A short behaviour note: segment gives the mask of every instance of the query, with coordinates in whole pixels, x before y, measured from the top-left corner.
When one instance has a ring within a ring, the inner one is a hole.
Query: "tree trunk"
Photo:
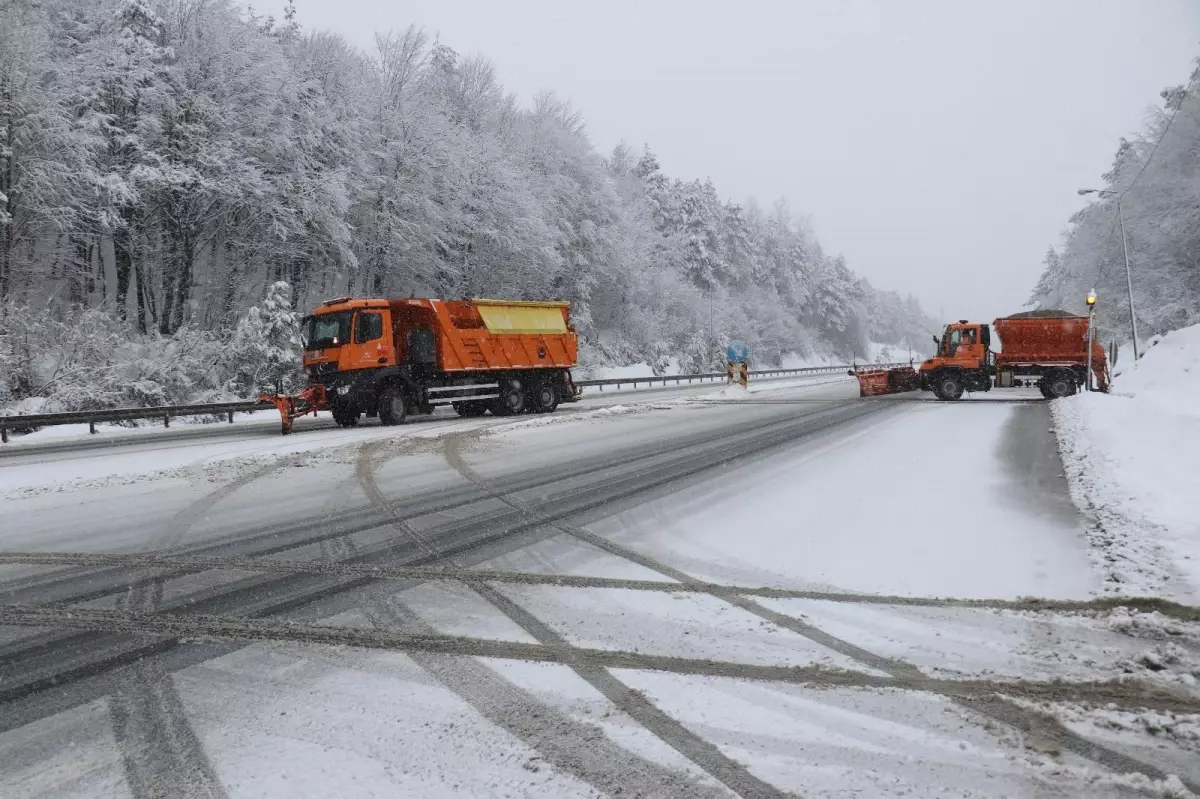
[[[137,328],[140,333],[144,335],[147,333],[147,300],[145,284],[144,268],[138,268],[135,275],[136,297],[136,310]]]
[[[12,249],[14,245],[12,223],[0,227],[0,301],[7,299],[10,289],[12,257]]]
[[[116,310],[118,317],[122,320],[126,320],[126,307],[132,269],[132,235],[127,219],[126,223],[116,228],[113,233],[113,244],[117,283],[116,288]]]

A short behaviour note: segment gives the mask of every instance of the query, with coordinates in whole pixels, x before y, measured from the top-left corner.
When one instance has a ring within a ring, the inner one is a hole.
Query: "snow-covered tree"
[[[1131,333],[1125,265],[1117,203],[1123,213],[1133,285],[1133,302],[1141,337],[1200,322],[1200,89],[1200,65],[1193,72],[1188,86],[1169,87],[1160,94],[1162,105],[1152,109],[1150,121],[1140,135],[1120,141],[1110,170],[1103,175],[1105,193],[1071,217],[1060,247],[1051,249],[1044,262],[1044,271],[1030,297],[1033,305],[1083,312],[1086,292],[1095,287],[1101,298],[1097,312],[1103,339],[1129,340]]]
[[[9,0],[0,3],[0,403],[48,402],[59,408],[184,400],[225,391],[246,395],[294,376],[296,314],[333,295],[498,296],[569,300],[587,363],[645,361],[655,368],[713,369],[723,342],[742,338],[764,364],[789,352],[858,352],[869,336],[912,336],[925,322],[916,301],[878,293],[829,254],[782,201],[765,214],[752,199],[735,205],[711,181],[668,175],[651,149],[620,146],[606,159],[595,153],[579,111],[549,91],[524,106],[504,89],[486,58],[464,56],[416,28],[380,35],[368,53],[334,33],[303,30],[291,2],[266,17],[230,0]],[[1180,208],[1137,233],[1139,253],[1191,220]],[[24,344],[32,331],[78,349],[40,353]],[[97,350],[78,342],[85,329],[106,346]],[[1063,263],[1072,264],[1079,248],[1064,248]],[[1143,149],[1134,141],[1127,159],[1133,164]]]
[[[292,307],[290,284],[278,280],[268,288],[267,295],[259,304],[251,307],[237,325],[230,350],[235,370],[233,381],[234,388],[245,396],[261,391],[274,392],[292,390],[299,381],[300,315]]]

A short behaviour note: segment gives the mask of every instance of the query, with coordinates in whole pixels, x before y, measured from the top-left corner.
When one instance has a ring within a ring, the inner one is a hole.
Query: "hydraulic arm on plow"
[[[888,369],[854,369],[848,373],[859,380],[861,397],[866,397],[924,390],[932,391],[939,400],[953,401],[960,399],[964,392],[986,392],[994,388],[1035,387],[1048,399],[1072,395],[1087,383],[1089,363],[1097,386],[1107,392],[1109,381],[1107,362],[1103,348],[1093,342],[1090,363],[1088,358],[1089,319],[1059,311],[1035,311],[994,320],[992,326],[963,320],[947,325],[941,338],[934,337],[938,352],[915,368],[911,366]],[[1004,344],[1002,351],[994,352],[990,349],[992,328]]]
[[[259,395],[258,401],[274,404],[280,412],[282,424],[282,431],[284,435],[290,433],[295,419],[310,413],[315,415],[317,411],[325,409],[327,405],[327,396],[324,385],[319,384],[312,384],[295,395]]]

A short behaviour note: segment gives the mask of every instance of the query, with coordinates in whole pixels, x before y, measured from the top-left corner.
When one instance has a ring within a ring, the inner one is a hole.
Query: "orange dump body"
[[[1001,318],[994,320],[993,326],[1002,343],[1002,352],[997,353],[997,363],[1027,362],[1042,363],[1057,361],[1079,363],[1087,360],[1088,317],[1065,316],[1053,317]],[[1093,353],[1093,360],[1104,357],[1103,349],[1096,343]]]
[[[401,361],[410,355],[410,349],[421,346],[411,338],[414,332],[429,330],[434,334],[438,369],[447,372],[544,368],[570,368],[576,365],[578,345],[577,337],[569,322],[569,304],[478,300],[449,301],[408,299],[391,302],[396,347]]]
[[[414,298],[385,300],[349,299],[323,305],[314,312],[317,319],[341,314],[346,320],[338,345],[304,351],[304,368],[325,365],[340,372],[405,364],[424,364],[446,373],[554,368],[566,370],[577,365],[578,337],[569,322],[569,303],[480,300],[452,301]],[[358,318],[367,314],[377,314],[373,329]]]
[[[1033,317],[999,318],[993,321],[993,328],[1001,341],[1003,350],[995,355],[996,367],[1032,364],[1047,365],[1086,365],[1088,358],[1087,350],[1089,319],[1082,316],[1057,316],[1053,317]],[[1104,351],[1098,342],[1093,342],[1092,359],[1092,370],[1102,390],[1107,389],[1107,359]]]

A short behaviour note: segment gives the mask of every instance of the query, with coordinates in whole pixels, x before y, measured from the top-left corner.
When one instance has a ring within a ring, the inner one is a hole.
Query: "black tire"
[[[408,411],[407,402],[402,387],[394,383],[385,387],[379,398],[378,405],[378,414],[382,425],[398,425],[404,423]]]
[[[503,382],[500,387],[500,396],[493,401],[490,407],[495,416],[510,416],[522,413],[526,406],[526,395],[519,381],[514,380]]]
[[[454,409],[461,417],[476,417],[484,415],[487,411],[488,407],[486,403],[479,401],[466,401],[464,402],[456,402],[452,403]]]
[[[340,426],[346,428],[354,427],[358,425],[360,420],[360,411],[354,406],[334,405],[332,409],[332,415],[336,423]]]
[[[957,375],[952,372],[947,372],[937,376],[935,384],[935,393],[940,400],[947,401],[956,401],[960,399],[964,390],[962,379]]]
[[[1050,399],[1061,398],[1076,394],[1077,387],[1074,376],[1065,370],[1059,370],[1048,375],[1045,380],[1043,393]]]
[[[538,413],[551,413],[556,409],[559,403],[559,394],[552,381],[543,381],[533,387],[530,398],[533,410]]]

